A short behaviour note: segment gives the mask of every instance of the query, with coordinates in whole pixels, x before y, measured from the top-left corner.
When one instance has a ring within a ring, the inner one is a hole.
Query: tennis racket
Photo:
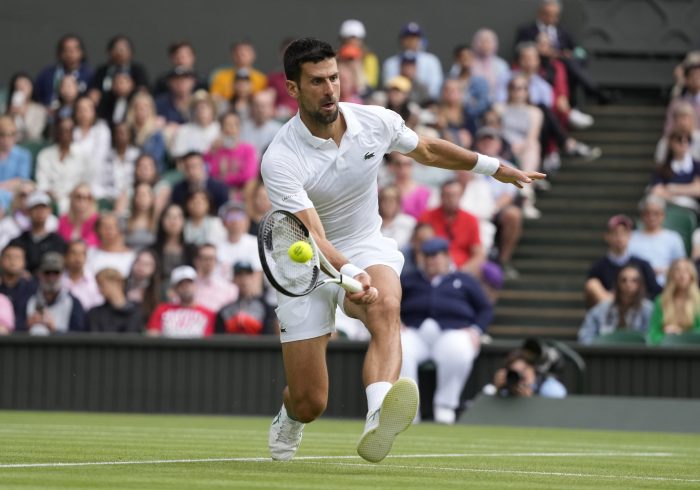
[[[293,297],[300,297],[308,294],[317,288],[329,283],[338,284],[349,292],[359,292],[363,290],[362,284],[353,278],[338,272],[320,251],[309,231],[302,221],[293,214],[282,210],[274,210],[267,213],[261,220],[258,233],[258,248],[262,267],[269,281],[280,293]],[[313,252],[312,258],[304,263],[293,261],[288,254],[290,246],[299,241],[303,241],[309,244]],[[330,277],[322,280],[321,272]]]

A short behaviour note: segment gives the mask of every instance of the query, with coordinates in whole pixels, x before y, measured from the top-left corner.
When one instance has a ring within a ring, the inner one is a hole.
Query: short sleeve
[[[388,125],[390,133],[390,141],[391,141],[388,152],[397,151],[404,154],[412,151],[417,147],[419,140],[418,135],[411,129],[406,126],[405,122],[400,115],[393,111],[389,110],[383,111],[385,121]]]
[[[271,202],[273,209],[285,210],[293,213],[314,207],[305,190],[299,175],[296,175],[291,165],[281,160],[277,160],[274,156],[268,158],[266,154],[261,166],[261,171],[270,202]]]

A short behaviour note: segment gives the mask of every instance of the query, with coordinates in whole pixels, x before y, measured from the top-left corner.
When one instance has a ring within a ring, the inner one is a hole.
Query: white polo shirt
[[[348,126],[339,146],[331,139],[325,140],[314,136],[303,123],[298,113],[281,128],[263,156],[261,167],[262,176],[273,208],[286,210],[293,213],[314,207],[319,215],[327,237],[340,252],[380,232],[381,220],[378,212],[377,175],[385,154],[394,151],[408,153],[415,149],[419,139],[415,132],[405,126],[403,119],[397,113],[378,106],[367,106],[348,103],[339,103],[339,108]]]

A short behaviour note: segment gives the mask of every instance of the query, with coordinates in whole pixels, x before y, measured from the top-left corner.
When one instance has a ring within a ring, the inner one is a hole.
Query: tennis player
[[[368,407],[365,429],[357,445],[358,454],[368,461],[379,462],[388,454],[396,436],[410,426],[418,409],[418,389],[414,382],[406,378],[398,379],[401,365],[400,318],[401,287],[399,279],[403,258],[394,241],[381,235],[378,210],[377,175],[385,154],[397,151],[427,165],[454,170],[467,170],[490,175],[500,181],[521,187],[545,176],[539,173],[525,173],[500,163],[497,159],[469,151],[440,139],[419,136],[406,126],[399,115],[382,107],[339,103],[339,78],[335,52],[329,44],[313,38],[302,38],[291,43],[283,55],[287,91],[299,104],[299,112],[279,130],[262,159],[262,175],[273,207],[294,213],[307,226],[321,251],[337,270],[362,282],[364,291],[350,294],[337,285],[325,285],[306,296],[293,298],[279,294],[277,313],[281,327],[281,339],[287,386],[284,390],[282,408],[271,424],[269,446],[273,460],[290,460],[300,445],[304,425],[318,418],[326,409],[329,385],[326,361],[326,350],[330,335],[334,330],[336,305],[347,314],[362,321],[372,334],[362,372]]]

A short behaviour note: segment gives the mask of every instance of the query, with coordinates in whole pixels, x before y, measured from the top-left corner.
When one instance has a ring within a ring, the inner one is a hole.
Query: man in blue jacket
[[[405,327],[401,333],[403,356],[401,375],[417,380],[418,365],[430,359],[437,365],[437,383],[433,403],[435,422],[450,424],[455,422],[460,396],[480,349],[480,337],[489,325],[493,314],[492,306],[477,280],[470,275],[453,269],[448,251],[449,243],[444,238],[433,238],[423,243],[421,250],[424,260],[421,268],[402,276],[403,297],[401,307],[401,318]]]

